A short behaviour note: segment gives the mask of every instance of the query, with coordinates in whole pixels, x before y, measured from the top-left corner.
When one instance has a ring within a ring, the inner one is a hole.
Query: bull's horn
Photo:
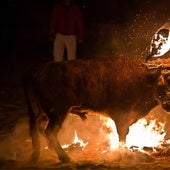
[[[158,64],[150,63],[143,63],[144,66],[149,70],[157,69],[161,69],[164,68],[162,64]]]

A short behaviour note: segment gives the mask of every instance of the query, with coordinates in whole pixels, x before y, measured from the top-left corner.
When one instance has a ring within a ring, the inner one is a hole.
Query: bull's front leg
[[[114,115],[113,121],[114,119],[117,129],[117,130],[119,137],[119,141],[122,142],[126,142],[126,137],[129,132],[129,128],[132,124],[136,122],[137,118],[136,119],[136,114],[135,112],[132,112],[128,113],[121,113]]]
[[[49,142],[51,145],[55,150],[58,155],[59,160],[63,162],[69,162],[70,160],[70,159],[63,149],[62,148],[58,140],[58,137],[56,137],[56,133],[57,135],[60,129],[61,128],[57,126],[52,128],[49,126],[48,126],[45,132],[46,132],[47,137]]]

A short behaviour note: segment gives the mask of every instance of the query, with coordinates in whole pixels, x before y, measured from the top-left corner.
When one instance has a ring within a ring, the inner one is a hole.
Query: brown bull
[[[30,126],[33,148],[33,152],[30,159],[30,162],[35,162],[38,160],[40,153],[40,143],[38,135],[39,124],[42,113],[48,117],[48,124],[45,130],[45,134],[51,146],[53,146],[57,153],[60,160],[63,161],[69,161],[69,158],[61,147],[57,138],[56,135],[60,129],[64,120],[69,112],[79,115],[81,118],[85,118],[86,110],[90,109],[91,110],[99,113],[104,112],[115,121],[118,133],[121,141],[124,141],[129,129],[129,126],[148,113],[160,101],[165,109],[170,109],[170,91],[168,88],[164,78],[165,76],[161,74],[161,68],[154,69],[150,72],[143,64],[144,60],[140,58],[130,57],[114,57],[110,58],[104,57],[106,58],[100,58],[87,60],[65,61],[67,62],[57,63],[52,62],[46,64],[40,68],[38,70],[28,74],[24,78],[24,85],[26,100],[30,117]]]

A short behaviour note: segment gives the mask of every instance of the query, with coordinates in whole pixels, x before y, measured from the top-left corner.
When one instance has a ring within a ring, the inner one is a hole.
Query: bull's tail
[[[33,86],[32,87],[33,83],[33,79],[31,75],[32,74],[28,74],[28,73],[24,75],[23,80],[23,84],[24,92],[25,100],[28,111],[28,112],[30,119],[30,134],[32,137],[32,132],[31,132],[33,129],[33,125],[35,122],[34,123],[35,119],[35,115],[32,104],[31,100],[29,95],[32,93],[33,89],[32,90]]]

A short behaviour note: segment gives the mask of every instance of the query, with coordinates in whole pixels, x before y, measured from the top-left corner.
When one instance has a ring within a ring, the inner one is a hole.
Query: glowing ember
[[[48,148],[48,146],[45,146],[46,151]]]
[[[130,127],[129,132],[129,133],[126,138],[126,143],[129,148],[132,146],[139,147],[139,149],[142,149],[144,147],[157,147],[161,145],[164,141],[164,136],[165,138],[166,133],[164,130],[164,124],[162,123],[158,123],[157,125],[155,120],[151,120],[148,122],[144,119],[140,119],[134,124]]]

